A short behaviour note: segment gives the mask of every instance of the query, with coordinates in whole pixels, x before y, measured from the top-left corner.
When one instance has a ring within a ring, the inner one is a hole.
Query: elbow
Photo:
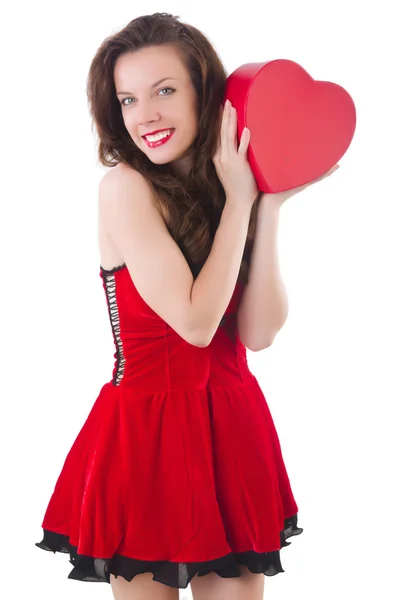
[[[273,344],[275,338],[283,326],[285,322],[285,319],[284,322],[281,326],[274,330],[273,330],[272,334],[268,334],[266,338],[262,340],[257,341],[249,346],[246,347],[253,352],[258,352],[265,349],[269,347]]]
[[[204,348],[208,346],[210,342],[200,340],[194,341],[192,341],[191,344],[195,346],[200,348]]]
[[[211,343],[213,338],[217,332],[218,326],[214,327],[211,327],[209,331],[208,329],[195,331],[194,333],[190,335],[191,343],[196,346],[204,348],[209,346]]]
[[[212,338],[209,338],[208,335],[203,335],[202,332],[198,332],[194,334],[189,336],[189,343],[197,347],[203,348],[208,346],[211,342]]]
[[[216,332],[216,330],[209,334],[203,335],[198,335],[196,338],[195,345],[203,348],[208,347],[211,343],[214,336]]]
[[[273,343],[275,336],[275,335],[262,340],[258,341],[254,343],[247,345],[247,347],[250,351],[254,352],[258,352],[263,350],[271,346]]]
[[[248,349],[253,352],[258,352],[263,350],[271,346],[273,342],[273,340],[271,341],[267,341],[263,343],[260,344],[247,346]]]
[[[254,348],[252,351],[253,352],[259,352],[271,346],[272,344],[272,342],[270,342]]]
[[[208,347],[211,343],[214,336],[214,334],[213,334],[209,337],[208,335],[203,337],[202,335],[198,340],[198,344],[197,342],[198,347]]]
[[[274,340],[275,336],[258,339],[259,338],[253,338],[253,336],[249,336],[247,337],[239,333],[239,338],[241,342],[246,348],[252,352],[258,352],[267,348],[271,346]]]
[[[252,344],[244,344],[250,351],[254,352],[258,352],[267,348],[271,346],[273,342],[274,337],[273,339],[258,343]],[[209,337],[198,336],[189,342],[198,347],[203,347],[201,348],[207,347],[212,343],[213,335]]]

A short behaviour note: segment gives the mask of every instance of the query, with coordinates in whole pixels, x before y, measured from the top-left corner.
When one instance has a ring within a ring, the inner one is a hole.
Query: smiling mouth
[[[173,135],[175,131],[175,128],[171,128],[162,132],[158,132],[160,133],[154,135],[154,140],[153,137],[151,142],[146,136],[142,136],[142,137],[146,143],[150,148],[154,148],[163,144],[167,142]]]
[[[169,135],[175,131],[175,128],[169,128],[158,132],[155,134],[146,134],[142,136],[144,139],[148,139],[148,142],[149,141],[153,142],[159,140],[158,139],[162,139],[168,135]],[[158,137],[156,136],[161,136],[157,139],[153,139],[154,137]],[[150,141],[148,138],[148,136],[152,138],[152,139]],[[167,133],[167,135],[163,135],[166,133]]]

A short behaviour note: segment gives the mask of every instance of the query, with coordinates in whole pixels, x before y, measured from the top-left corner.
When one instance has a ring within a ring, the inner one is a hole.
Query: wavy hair
[[[204,34],[191,25],[178,21],[179,17],[166,13],[157,13],[138,17],[131,21],[120,31],[106,38],[99,47],[90,65],[87,81],[87,93],[90,115],[98,136],[98,159],[103,166],[113,167],[122,162],[140,172],[151,185],[155,193],[157,205],[169,232],[183,253],[190,267],[201,269],[209,254],[226,199],[225,192],[216,172],[212,159],[217,146],[222,114],[219,107],[224,98],[227,74],[216,51]],[[121,107],[117,99],[113,73],[116,60],[123,54],[133,52],[145,47],[169,44],[176,48],[188,70],[198,98],[198,133],[192,145],[192,165],[187,179],[183,181],[174,173],[169,163],[160,165],[154,164],[133,142],[124,124]],[[248,281],[248,271],[255,233],[257,206],[257,201],[252,207],[245,247],[237,280],[245,286]]]

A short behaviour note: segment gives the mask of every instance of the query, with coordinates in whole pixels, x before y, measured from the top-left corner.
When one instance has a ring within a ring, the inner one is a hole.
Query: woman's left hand
[[[277,203],[275,204],[282,205],[285,201],[285,200],[307,188],[309,186],[329,176],[333,173],[340,168],[339,164],[335,164],[328,172],[318,178],[300,186],[282,192],[274,193],[266,193],[262,192],[260,195],[260,198],[265,197],[271,199],[271,201]]]

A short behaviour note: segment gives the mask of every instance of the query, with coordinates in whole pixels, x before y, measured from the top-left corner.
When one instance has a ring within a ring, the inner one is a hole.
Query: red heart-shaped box
[[[253,63],[242,65],[227,78],[224,100],[229,99],[237,111],[237,137],[238,141],[245,126],[251,133],[247,155],[259,192],[274,193],[300,186],[316,179],[331,169],[346,152],[352,140],[356,125],[356,110],[352,99],[345,89],[335,83],[315,80],[296,62],[283,58],[262,63]]]

